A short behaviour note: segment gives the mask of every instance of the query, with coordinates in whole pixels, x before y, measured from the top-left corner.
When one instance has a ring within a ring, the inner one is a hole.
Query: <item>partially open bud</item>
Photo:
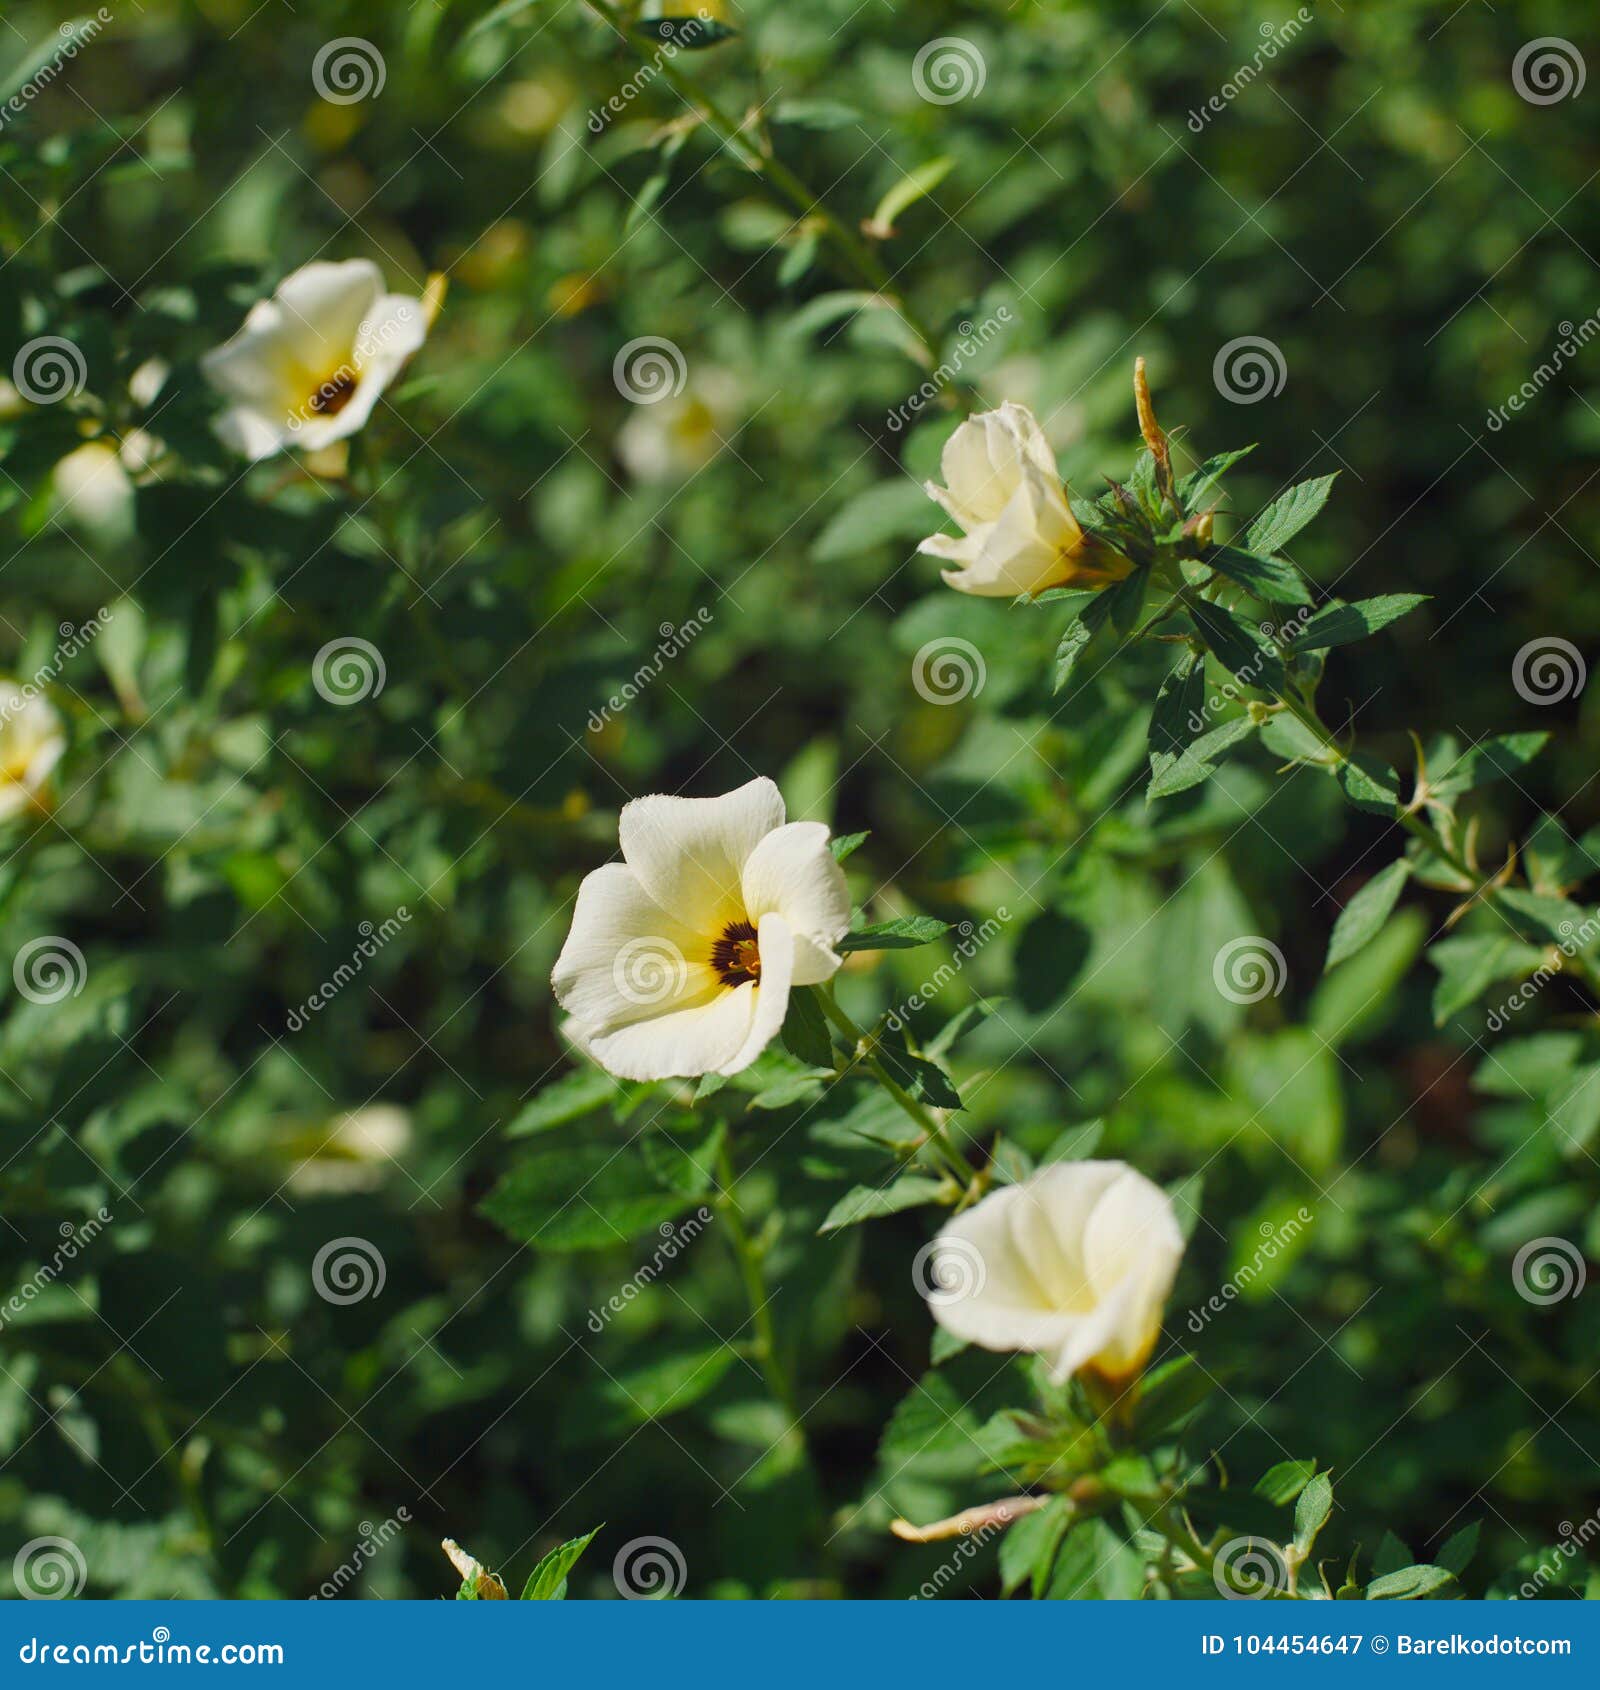
[[[1150,393],[1144,357],[1138,356],[1135,363],[1134,388],[1137,414],[1142,437],[1155,459],[1158,484],[1164,496],[1170,497],[1172,492],[1170,446],[1168,437],[1157,422]]]

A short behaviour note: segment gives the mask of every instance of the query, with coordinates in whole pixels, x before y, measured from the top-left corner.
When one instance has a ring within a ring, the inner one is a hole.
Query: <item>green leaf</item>
[[[561,1252],[614,1247],[679,1216],[695,1199],[682,1193],[669,1194],[656,1186],[638,1150],[594,1143],[575,1149],[542,1152],[523,1159],[502,1178],[481,1205],[481,1211],[514,1237],[543,1250]]]
[[[1427,601],[1428,594],[1398,594],[1379,596],[1351,603],[1337,603],[1326,606],[1307,620],[1294,637],[1293,644],[1296,651],[1324,649],[1351,643],[1373,634]]]
[[[1247,456],[1255,449],[1253,445],[1211,456],[1195,471],[1179,482],[1176,491],[1180,503],[1186,511],[1193,509],[1222,478],[1228,469]]]
[[[1508,933],[1484,935],[1460,935],[1435,943],[1428,952],[1428,960],[1440,973],[1432,1001],[1436,1024],[1443,1025],[1455,1014],[1475,1002],[1494,981],[1529,974],[1541,964],[1543,953],[1539,948],[1519,942]]]
[[[698,51],[713,47],[736,35],[738,31],[728,24],[712,19],[703,19],[692,15],[641,20],[633,25],[634,32],[648,39],[671,45],[677,50]]]
[[[63,51],[70,40],[77,47],[82,47],[84,31],[91,29],[92,20],[88,18],[75,18],[60,23],[37,49],[25,53],[22,59],[8,71],[0,75],[0,101],[7,100],[34,79],[45,66],[59,63],[63,58]]]
[[[1411,968],[1427,936],[1428,926],[1418,910],[1402,910],[1355,956],[1318,982],[1308,1010],[1308,1023],[1323,1040],[1336,1047],[1359,1040],[1380,1029],[1396,1007],[1396,992]]]
[[[1057,694],[1063,691],[1071,679],[1079,660],[1095,634],[1109,620],[1109,605],[1103,593],[1084,593],[1076,595],[1070,603],[1069,617],[1056,651],[1053,690]]]
[[[809,987],[794,987],[791,992],[782,1032],[783,1044],[798,1060],[812,1068],[832,1068],[834,1058],[831,1034],[815,988]]]
[[[1190,1355],[1182,1355],[1153,1369],[1142,1379],[1134,1411],[1135,1423],[1142,1437],[1152,1439],[1164,1436],[1178,1428],[1211,1394],[1215,1382]]]
[[[961,1107],[961,1097],[949,1077],[941,1066],[925,1057],[916,1055],[891,1040],[885,1040],[876,1047],[878,1057],[896,1080],[917,1099],[940,1108],[957,1109]]]
[[[1588,1063],[1577,1069],[1552,1095],[1549,1105],[1549,1126],[1564,1154],[1585,1151],[1600,1128],[1600,1063]]]
[[[1285,560],[1262,556],[1225,545],[1217,545],[1206,551],[1204,562],[1223,576],[1259,598],[1269,602],[1303,605],[1313,602],[1311,593],[1296,567]]]
[[[1390,915],[1410,874],[1410,863],[1401,857],[1374,876],[1353,896],[1340,913],[1331,936],[1324,969],[1331,969],[1356,953],[1376,935]]]
[[[1314,1459],[1290,1459],[1278,1463],[1268,1470],[1254,1487],[1254,1493],[1276,1506],[1286,1506],[1301,1494],[1315,1474],[1317,1464]]]
[[[823,99],[808,100],[803,99],[777,102],[772,114],[773,121],[815,129],[830,129],[844,127],[861,121],[861,113],[855,108],[840,102]]]
[[[1008,1596],[1026,1581],[1030,1581],[1035,1599],[1047,1587],[1059,1544],[1073,1521],[1074,1509],[1066,1497],[1054,1496],[1043,1508],[1024,1516],[1008,1528],[1000,1543],[999,1560],[1003,1594]]]
[[[1202,725],[1205,694],[1203,660],[1193,654],[1186,654],[1164,679],[1158,693],[1149,728],[1149,752],[1153,768],[1158,756],[1178,757],[1197,735],[1196,722]]]
[[[686,1408],[712,1390],[738,1356],[732,1344],[717,1343],[669,1355],[603,1380],[597,1391],[611,1424],[618,1428],[659,1420]]]
[[[627,1095],[626,1088],[609,1074],[597,1068],[581,1068],[563,1075],[543,1088],[513,1119],[505,1129],[507,1138],[525,1137],[550,1130],[598,1110]]]
[[[1270,691],[1283,689],[1285,679],[1282,663],[1278,656],[1262,643],[1255,625],[1220,606],[1197,597],[1185,601],[1200,634],[1217,659],[1243,684]]]
[[[1303,1558],[1310,1555],[1318,1535],[1330,1516],[1333,1503],[1333,1490],[1330,1476],[1325,1473],[1313,1476],[1299,1493],[1295,1509],[1295,1546]]]
[[[1316,517],[1327,501],[1337,474],[1335,472],[1300,483],[1287,490],[1259,513],[1247,530],[1246,545],[1251,552],[1263,555],[1275,554]]]
[[[1256,728],[1249,715],[1238,716],[1200,736],[1179,756],[1152,759],[1153,774],[1145,793],[1147,802],[1179,793],[1203,782],[1216,772],[1215,756],[1249,736]]]
[[[908,173],[895,183],[882,198],[873,213],[870,222],[875,233],[882,237],[892,233],[897,218],[912,205],[932,192],[954,167],[956,162],[955,156],[945,155],[930,160]]]
[[[1469,749],[1444,769],[1429,766],[1428,786],[1436,796],[1445,797],[1465,792],[1515,774],[1537,756],[1551,736],[1545,732],[1526,732],[1494,736]]]
[[[848,932],[835,948],[840,952],[910,948],[932,941],[950,931],[952,924],[926,916],[909,916],[869,925]]]
[[[1398,779],[1390,766],[1378,759],[1364,754],[1355,754],[1348,757],[1336,767],[1335,776],[1348,801],[1356,808],[1392,817],[1398,808],[1400,800]]]
[[[1040,1158],[1040,1166],[1086,1159],[1092,1156],[1103,1134],[1104,1124],[1102,1120],[1096,1119],[1082,1124],[1066,1128],[1051,1144]]]
[[[830,849],[836,861],[841,863],[850,857],[866,840],[870,835],[869,831],[862,831],[857,833],[840,836],[832,836],[829,841]]]
[[[911,1173],[902,1176],[884,1187],[857,1186],[835,1203],[817,1231],[820,1236],[826,1236],[862,1222],[936,1202],[944,1188],[944,1181],[930,1176]]]
[[[572,1568],[597,1533],[598,1527],[582,1537],[567,1541],[544,1556],[532,1571],[521,1594],[521,1600],[559,1600],[565,1597],[568,1577]]]
[[[1453,1575],[1443,1567],[1415,1563],[1375,1579],[1367,1586],[1366,1595],[1368,1600],[1413,1600],[1422,1598],[1454,1583]]]
[[[1458,1578],[1472,1560],[1477,1548],[1481,1522],[1474,1521],[1451,1536],[1436,1556],[1436,1564]]]
[[[853,496],[837,508],[810,549],[813,562],[830,563],[893,541],[920,539],[938,525],[938,514],[922,487],[901,477],[881,482]]]

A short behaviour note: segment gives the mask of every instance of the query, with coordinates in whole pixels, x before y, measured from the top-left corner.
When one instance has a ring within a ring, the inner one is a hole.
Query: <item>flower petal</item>
[[[667,913],[651,899],[628,866],[611,863],[588,874],[580,885],[570,932],[552,973],[552,985],[561,1006],[595,1036],[674,1011],[704,1005],[722,992],[703,939]]]
[[[833,948],[849,928],[850,898],[844,874],[829,848],[827,827],[815,822],[795,822],[776,828],[761,839],[743,866],[742,891],[747,918],[756,923],[771,911],[782,915],[794,937],[794,985],[816,984],[829,979],[842,963]]]
[[[360,329],[383,297],[383,278],[377,266],[369,260],[356,259],[339,262],[313,261],[293,273],[280,284],[274,296],[283,315],[285,330],[303,367],[313,376],[313,384],[352,359]]]
[[[762,837],[785,823],[782,795],[771,780],[762,777],[720,797],[699,799],[651,795],[625,805],[618,824],[623,857],[649,895],[663,909],[700,935],[716,938],[729,923],[744,919],[741,885],[743,866]]]
[[[720,986],[709,1000],[678,1008],[602,1034],[584,1027],[580,1042],[598,1064],[621,1078],[647,1081],[678,1077],[695,1077],[710,1072],[734,1072],[747,1065],[759,1050],[743,1057],[757,1013],[760,988],[749,983],[733,990]]]
[[[718,1068],[719,1073],[730,1075],[749,1066],[779,1032],[787,1013],[795,956],[794,935],[781,914],[769,913],[761,918],[758,929],[761,972],[759,984],[755,986],[753,1015],[742,1047],[733,1057]]]

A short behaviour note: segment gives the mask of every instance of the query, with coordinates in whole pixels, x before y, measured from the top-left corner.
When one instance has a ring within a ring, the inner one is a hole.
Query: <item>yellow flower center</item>
[[[712,945],[710,964],[725,985],[731,988],[750,982],[759,983],[761,968],[756,929],[747,919],[728,923],[722,934]]]

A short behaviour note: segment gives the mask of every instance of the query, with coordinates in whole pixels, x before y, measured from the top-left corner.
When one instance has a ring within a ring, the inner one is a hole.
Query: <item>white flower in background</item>
[[[1184,1247],[1172,1205],[1160,1188],[1123,1162],[1085,1161],[1047,1167],[1021,1183],[998,1190],[946,1224],[935,1241],[930,1276],[935,1286],[961,1282],[968,1288],[963,1296],[935,1290],[927,1295],[935,1320],[956,1336],[987,1349],[1040,1354],[1058,1384],[1087,1368],[1118,1384],[1141,1371],[1158,1338],[1162,1314]],[[944,1253],[953,1271],[940,1273]]]
[[[256,302],[233,339],[204,355],[201,365],[210,384],[229,401],[215,423],[223,443],[255,461],[295,445],[312,453],[354,434],[367,420],[382,393],[424,341],[439,301],[434,283],[423,298],[386,293],[377,265],[361,259],[338,262],[312,261],[286,278],[270,298]]]
[[[637,481],[659,483],[685,480],[712,460],[723,447],[727,433],[734,427],[740,406],[741,385],[728,371],[712,368],[697,368],[685,393],[656,404],[634,406],[616,438],[616,449],[620,460]]]
[[[109,541],[127,540],[134,532],[135,487],[118,446],[108,438],[96,438],[75,449],[56,464],[51,481],[59,517],[90,530]]]
[[[43,806],[46,783],[68,744],[61,718],[47,700],[10,682],[0,682],[0,821],[9,820],[30,807]]]
[[[593,870],[580,885],[572,926],[551,978],[555,994],[572,1019],[566,1035],[601,1066],[622,1078],[644,1080],[735,1073],[752,1063],[784,1023],[791,986],[822,983],[841,966],[834,947],[849,927],[850,901],[843,873],[830,852],[826,826],[809,822],[786,823],[783,799],[773,781],[761,777],[728,794],[705,800],[652,795],[627,804],[618,827],[624,861]]]
[[[959,590],[982,596],[1032,595],[1057,586],[1101,586],[1124,576],[1131,565],[1083,531],[1073,514],[1048,441],[1035,416],[1023,406],[1008,401],[997,410],[976,415],[960,425],[945,444],[940,464],[947,486],[926,483],[927,491],[963,529],[963,536],[933,535],[921,542],[919,550],[959,566],[942,572],[945,582]]]
[[[410,1112],[396,1105],[370,1105],[334,1118],[313,1149],[294,1164],[285,1182],[292,1191],[303,1195],[346,1194],[375,1190],[382,1184],[391,1166],[408,1148],[412,1138]]]

